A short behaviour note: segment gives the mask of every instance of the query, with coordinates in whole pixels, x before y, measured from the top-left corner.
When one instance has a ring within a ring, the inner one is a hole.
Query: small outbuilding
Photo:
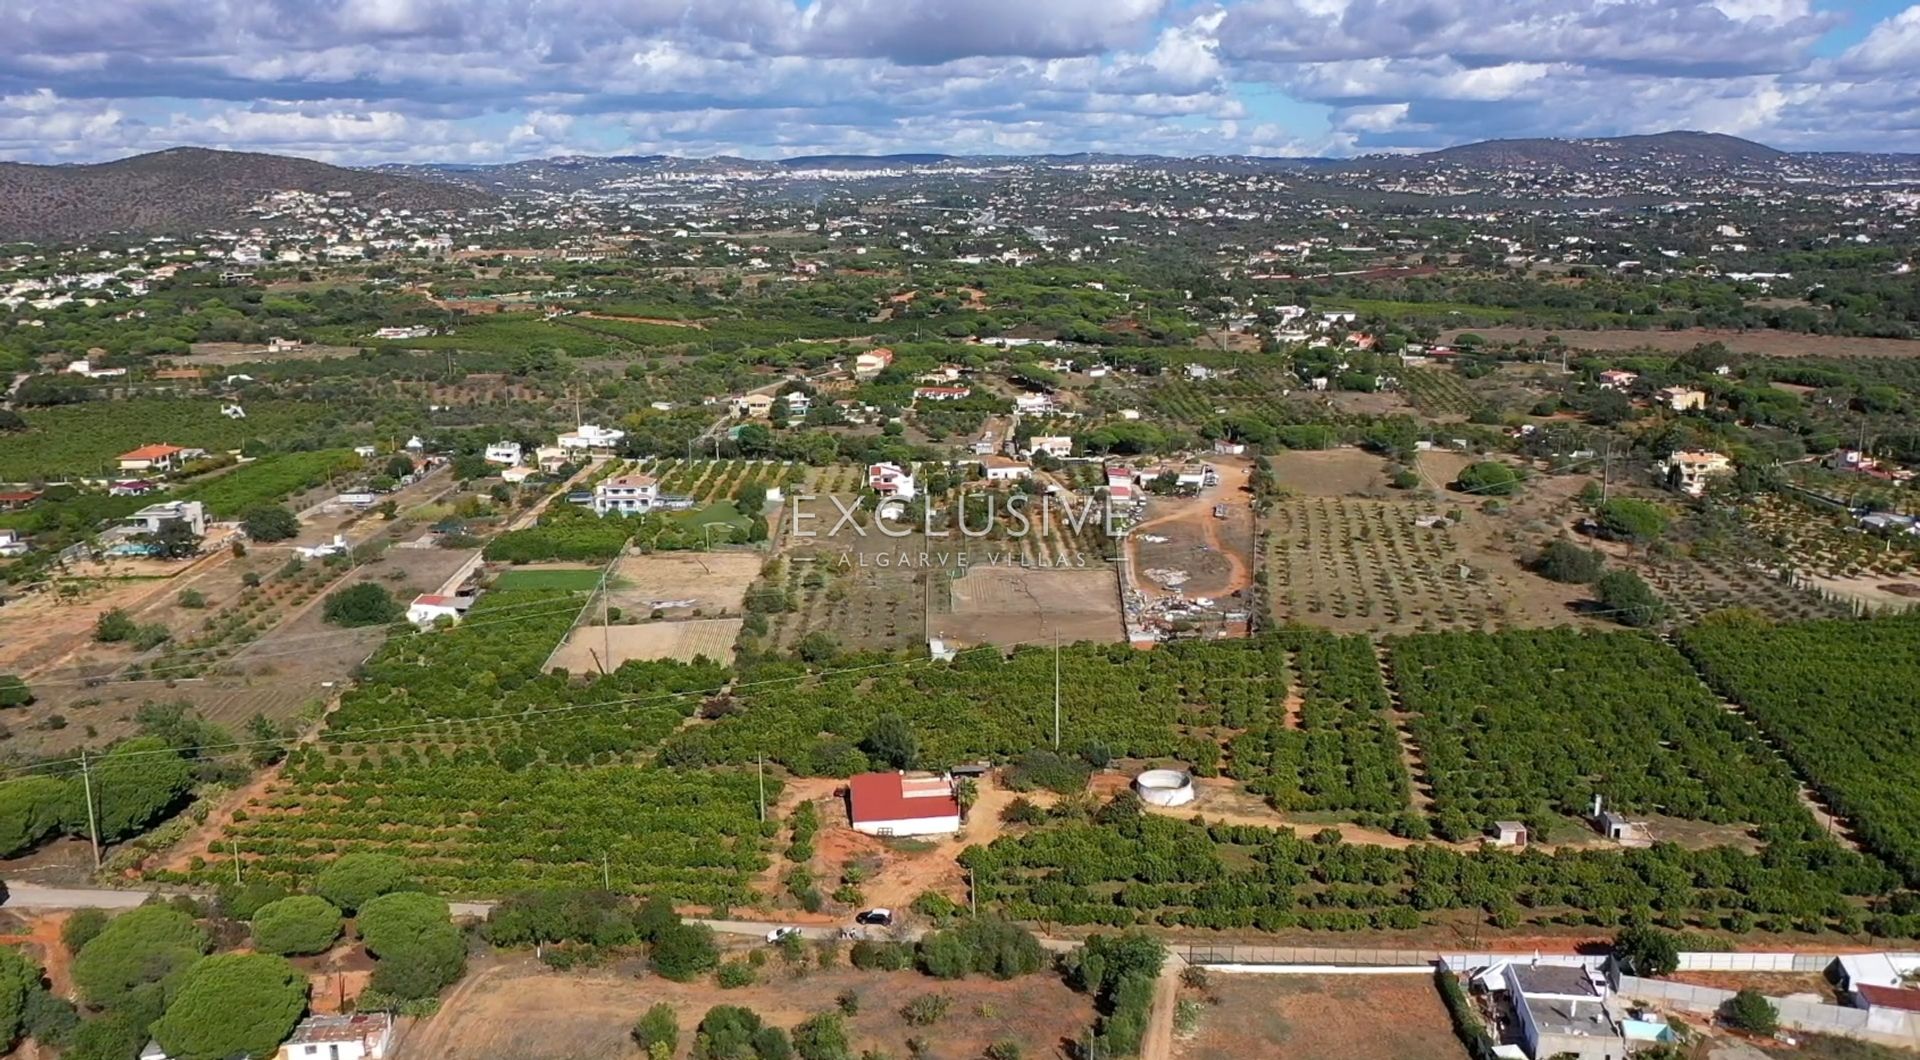
[[[961,823],[958,795],[951,776],[917,772],[896,772],[857,774],[847,784],[850,820],[855,831],[882,837],[949,834],[959,830]]]
[[[432,627],[438,619],[447,618],[458,624],[475,601],[472,596],[450,596],[435,594],[423,594],[416,597],[410,605],[407,614],[408,621],[416,627],[424,629]]]
[[[1492,844],[1497,847],[1525,848],[1529,841],[1529,832],[1524,823],[1516,821],[1496,821],[1493,826],[1492,835]]]

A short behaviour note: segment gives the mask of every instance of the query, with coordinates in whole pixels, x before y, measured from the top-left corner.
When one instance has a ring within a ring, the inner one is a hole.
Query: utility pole
[[[230,842],[230,848],[233,861],[236,887],[243,885],[242,866],[237,847],[237,838],[232,838]]]
[[[1608,500],[1610,488],[1610,474],[1614,443],[1612,439],[1608,439],[1603,457],[1603,474],[1602,503],[1605,504]]]
[[[603,890],[611,891],[610,876],[610,866],[609,855],[603,851]]]
[[[757,757],[758,805],[758,819],[763,823],[766,819],[765,790],[764,775],[764,751]]]
[[[100,871],[102,863],[95,806],[91,784],[90,769],[86,751],[83,747],[79,755],[88,820],[89,832],[95,872]]]

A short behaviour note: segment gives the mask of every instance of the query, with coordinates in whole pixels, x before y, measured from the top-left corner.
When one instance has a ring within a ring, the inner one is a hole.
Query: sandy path
[[[1182,971],[1187,967],[1185,960],[1170,949],[1156,984],[1146,1032],[1142,1042],[1141,1060],[1170,1060],[1173,1054],[1175,1018]]]

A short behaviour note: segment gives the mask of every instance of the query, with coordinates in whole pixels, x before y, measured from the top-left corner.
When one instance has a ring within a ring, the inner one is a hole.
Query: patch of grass
[[[698,532],[702,526],[712,525],[716,527],[713,533],[716,541],[721,540],[720,526],[730,527],[730,541],[737,543],[745,541],[750,519],[739,511],[732,501],[721,501],[704,507],[674,514],[673,520],[687,530]]]
[[[600,577],[600,571],[589,569],[522,569],[505,570],[495,579],[494,588],[506,590],[539,590],[590,591],[597,587]]]

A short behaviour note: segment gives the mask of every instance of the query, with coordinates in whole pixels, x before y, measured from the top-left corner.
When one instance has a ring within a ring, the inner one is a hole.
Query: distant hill
[[[45,166],[0,162],[0,240],[78,240],[111,231],[178,233],[228,226],[242,220],[248,207],[273,191],[350,192],[357,204],[420,210],[484,205],[492,197],[481,191],[374,171],[341,168],[310,160],[264,154],[178,148],[100,164]]]
[[[1449,164],[1475,168],[1549,166],[1577,170],[1597,169],[1622,165],[1671,165],[1713,167],[1772,164],[1790,156],[1785,152],[1731,135],[1688,131],[1604,138],[1569,139],[1549,138],[1503,139],[1476,142],[1419,154],[1361,160],[1363,165],[1397,167]]]
[[[1542,138],[1481,141],[1417,154],[1376,155],[1345,159],[1227,155],[1192,157],[1098,153],[1069,153],[1016,156],[915,153],[876,155],[829,154],[760,161],[728,156],[689,158],[664,155],[564,156],[488,165],[390,165],[379,170],[503,193],[599,190],[630,180],[663,173],[742,173],[806,175],[806,171],[835,170],[851,173],[906,170],[931,173],[985,165],[1047,167],[1121,164],[1147,169],[1240,173],[1283,172],[1303,175],[1405,171],[1450,167],[1477,170],[1532,168],[1623,175],[1643,170],[1682,174],[1766,171],[1788,165],[1799,166],[1799,176],[1831,172],[1874,158],[1912,165],[1912,156],[1880,156],[1849,153],[1789,153],[1731,135],[1691,131],[1672,131],[1653,134],[1581,139]]]

